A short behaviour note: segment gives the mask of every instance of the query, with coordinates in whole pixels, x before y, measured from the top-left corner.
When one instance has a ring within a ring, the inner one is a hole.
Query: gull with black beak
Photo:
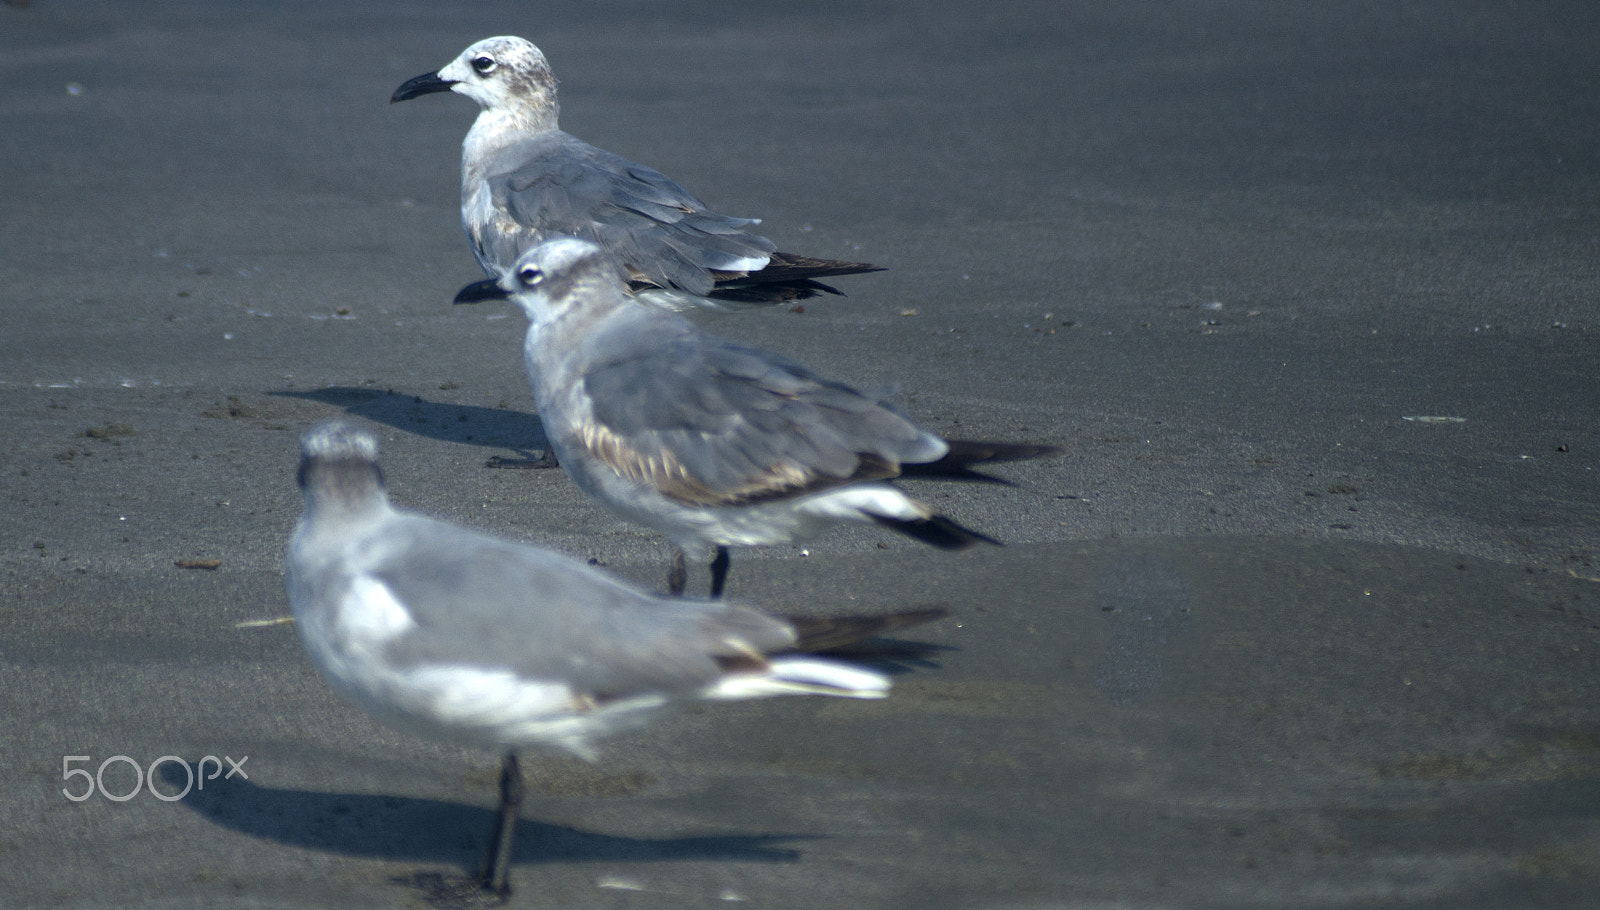
[[[719,214],[664,174],[588,144],[558,129],[557,83],[541,49],[523,38],[505,35],[476,42],[443,69],[408,80],[393,93],[392,103],[447,90],[477,101],[482,110],[464,139],[462,162],[462,222],[474,253],[487,275],[497,278],[509,271],[522,250],[557,235],[579,236],[599,244],[625,266],[627,289],[641,301],[676,311],[704,312],[786,302],[838,291],[816,279],[881,270],[869,264],[816,258],[779,252],[770,240],[748,230],[759,220]]]
[[[796,652],[828,648],[943,615],[942,609],[827,620],[785,621],[741,607],[646,594],[564,556],[393,508],[386,496],[374,436],[345,421],[329,421],[304,436],[299,476],[305,507],[287,553],[287,593],[306,652],[332,688],[393,727],[443,741],[498,749],[503,755],[499,811],[477,884],[502,897],[508,894],[512,839],[524,788],[515,750],[531,746],[553,747],[593,761],[596,739],[642,725],[676,704],[799,694],[881,699],[889,692],[889,680],[878,671]]]
[[[526,366],[545,433],[561,464],[583,492],[621,517],[663,532],[675,547],[668,591],[679,595],[686,585],[686,551],[716,550],[711,566],[711,597],[721,596],[729,566],[729,547],[796,543],[843,522],[877,523],[943,549],[960,549],[995,540],[958,524],[885,482],[912,467],[956,477],[980,477],[969,465],[1059,453],[1055,446],[951,442],[919,429],[900,411],[780,356],[715,338],[671,312],[629,304],[623,271],[614,259],[590,241],[561,237],[526,251],[506,276],[463,288],[457,303],[510,298],[531,320],[524,346]]]

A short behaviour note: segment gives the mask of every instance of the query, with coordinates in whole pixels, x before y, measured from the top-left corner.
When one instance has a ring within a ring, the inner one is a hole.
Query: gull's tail
[[[821,293],[841,295],[838,290],[815,279],[885,270],[881,267],[865,263],[823,259],[779,252],[773,252],[766,267],[750,272],[715,272],[716,282],[714,289],[707,296],[712,299],[744,304],[776,304],[809,298]]]
[[[945,440],[949,448],[944,456],[935,461],[923,463],[901,463],[901,477],[925,477],[1011,485],[1009,481],[972,470],[973,465],[993,464],[1059,455],[1067,452],[1064,447],[1052,445],[954,440]]]
[[[708,699],[737,700],[783,695],[819,695],[871,699],[887,697],[890,687],[889,678],[883,673],[866,668],[820,658],[796,655],[772,658],[761,673],[734,673],[722,677],[704,693]]]
[[[811,655],[826,652],[861,660],[905,660],[924,656],[935,647],[888,640],[876,648],[869,640],[883,634],[943,618],[951,611],[942,607],[928,607],[872,616],[857,615],[830,617],[780,616],[794,631],[795,643],[775,655],[742,654],[724,657],[720,661],[730,671],[706,693],[710,699],[741,699],[793,694],[859,698],[883,698],[889,693],[889,677],[880,671]]]

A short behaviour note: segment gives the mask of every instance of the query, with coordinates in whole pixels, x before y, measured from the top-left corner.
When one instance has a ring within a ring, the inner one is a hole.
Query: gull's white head
[[[531,247],[520,255],[514,266],[497,281],[487,280],[470,285],[457,295],[455,303],[476,303],[492,299],[511,299],[536,323],[544,323],[563,314],[581,312],[596,316],[619,306],[632,306],[626,293],[623,269],[617,260],[595,243],[575,237],[560,236]]]
[[[420,75],[402,84],[392,96],[391,103],[437,92],[452,91],[473,99],[485,111],[511,116],[535,126],[555,127],[558,111],[555,78],[543,53],[532,43],[517,36],[498,36],[481,40],[467,48],[452,62],[436,72]]]
[[[301,457],[297,480],[305,495],[308,509],[332,507],[347,510],[385,504],[382,470],[379,466],[377,440],[370,432],[346,421],[334,419],[316,425],[302,438]]]
[[[520,255],[513,268],[499,280],[500,287],[532,317],[534,306],[542,307],[548,314],[580,310],[598,312],[627,301],[622,266],[609,254],[592,241],[562,235],[530,248]]]
[[[376,438],[369,432],[351,423],[333,418],[313,427],[302,439],[302,457],[307,460],[320,460],[333,461],[346,460],[366,462],[376,464],[378,459],[378,447]]]

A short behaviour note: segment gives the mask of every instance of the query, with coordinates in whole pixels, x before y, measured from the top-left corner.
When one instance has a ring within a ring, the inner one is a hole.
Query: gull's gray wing
[[[763,268],[776,248],[769,240],[745,229],[756,221],[717,214],[672,179],[654,170],[588,144],[564,132],[551,131],[509,147],[490,166],[487,179],[492,211],[469,213],[469,232],[480,260],[504,273],[525,248],[556,235],[572,235],[596,242],[626,265],[635,280],[703,295],[711,291],[715,281],[712,271],[742,273]]]
[[[894,477],[901,462],[935,460],[945,452],[943,441],[924,432],[897,411],[778,355],[739,346],[699,333],[679,319],[641,311],[624,313],[626,328],[598,333],[589,339],[584,358],[595,366],[582,372],[582,390],[590,411],[579,424],[580,444],[624,476],[650,483],[673,500],[694,505],[726,505],[794,497],[852,482]]]
[[[577,693],[603,700],[646,691],[681,692],[698,688],[721,676],[723,663],[744,661],[791,644],[794,637],[788,625],[747,609],[713,603],[652,597],[559,555],[482,535],[420,516],[399,515],[374,537],[379,555],[364,572],[383,584],[417,624],[388,644],[388,658],[401,666],[446,665],[508,669],[528,679],[557,679],[569,683]]]

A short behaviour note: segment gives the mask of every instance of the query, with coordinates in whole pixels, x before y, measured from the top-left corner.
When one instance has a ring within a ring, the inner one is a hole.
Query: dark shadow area
[[[514,449],[532,461],[544,454],[548,444],[539,419],[533,415],[507,409],[441,403],[387,390],[337,386],[309,391],[273,391],[269,395],[314,401],[341,408],[348,414],[424,437],[455,443],[485,447]]]
[[[901,675],[920,669],[935,669],[940,666],[934,658],[945,651],[960,651],[958,647],[887,637],[883,633],[919,625],[948,617],[952,611],[942,606],[914,607],[900,612],[863,616],[823,616],[781,615],[777,616],[794,627],[797,639],[790,651],[797,653],[809,653],[861,664],[869,664],[890,675]]]
[[[471,874],[484,850],[495,813],[489,808],[418,798],[352,793],[330,793],[261,787],[237,776],[204,781],[204,789],[195,786],[178,802],[215,823],[250,836],[302,848],[353,856],[369,856],[392,860],[455,864]],[[518,823],[513,862],[518,863],[617,861],[729,860],[761,862],[796,862],[801,852],[780,846],[783,842],[814,839],[816,835],[783,834],[711,836],[645,839],[597,834],[522,818]],[[162,792],[169,797],[182,791],[187,780],[176,762],[161,764]],[[190,765],[188,771],[198,775],[198,767]]]
[[[814,652],[818,655],[858,664],[865,664],[890,676],[899,676],[920,671],[941,669],[942,665],[934,658],[944,653],[961,651],[959,647],[898,639],[875,638]]]

